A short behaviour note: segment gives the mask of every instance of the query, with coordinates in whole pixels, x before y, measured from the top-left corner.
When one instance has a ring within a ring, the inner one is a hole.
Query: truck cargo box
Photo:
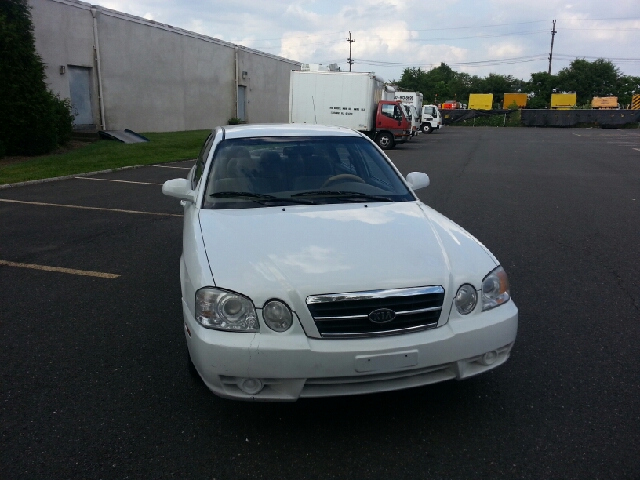
[[[493,106],[493,94],[475,94],[471,93],[469,97],[469,101],[468,108],[472,110],[492,110]]]
[[[419,131],[421,124],[421,117],[423,97],[422,93],[418,92],[412,92],[396,91],[394,95],[394,100],[400,101],[405,105],[409,106],[411,111],[412,131],[417,132]]]
[[[594,109],[619,109],[618,98],[614,96],[609,97],[595,97],[592,99],[591,106]]]
[[[382,97],[384,86],[383,80],[371,73],[333,72],[311,71],[307,72],[291,71],[290,80],[289,115],[289,123],[304,123],[340,126],[366,132],[375,130],[374,119],[378,104]]]
[[[553,93],[551,96],[551,109],[570,109],[576,107],[576,93]]]
[[[522,108],[526,107],[528,97],[526,93],[505,93],[504,95],[503,108],[506,109],[515,102],[518,108]]]

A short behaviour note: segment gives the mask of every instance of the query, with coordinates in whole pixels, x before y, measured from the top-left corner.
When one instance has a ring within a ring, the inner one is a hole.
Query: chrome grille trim
[[[306,303],[321,338],[342,339],[396,335],[436,328],[442,315],[445,292],[443,286],[423,286],[398,289],[378,290],[355,292],[312,295],[307,297]],[[395,314],[393,319],[386,322],[376,322],[371,320],[370,313],[383,309],[390,310]]]
[[[369,300],[389,297],[412,296],[428,294],[444,294],[444,289],[440,286],[430,286],[428,287],[415,287],[403,289],[376,290],[359,292],[330,294],[314,295],[308,296],[306,300],[306,304],[314,304],[348,300]]]
[[[335,321],[351,319],[365,319],[369,317],[366,315],[356,315],[354,316],[347,316],[325,317],[315,317],[315,320],[326,321]],[[416,310],[411,311],[407,311],[395,312],[396,316],[400,316],[426,312],[433,311],[438,311],[442,309],[442,307],[430,307],[432,308],[427,308]]]
[[[400,329],[395,329],[375,332],[357,333],[323,333],[321,334],[323,338],[339,338],[343,339],[352,338],[364,338],[388,336],[410,333],[417,332],[424,330],[432,329],[437,326],[437,321],[436,323],[411,327]]]

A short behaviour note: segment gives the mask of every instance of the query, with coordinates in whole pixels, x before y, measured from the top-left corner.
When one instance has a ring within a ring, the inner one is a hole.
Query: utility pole
[[[551,75],[552,57],[554,41],[555,34],[557,33],[555,29],[556,24],[556,20],[553,20],[553,26],[551,34],[552,34],[551,41],[551,47],[549,57],[549,63],[548,74]]]
[[[349,38],[345,39],[349,42],[349,59],[348,57],[349,70],[351,73],[351,69],[354,62],[352,58],[351,48],[351,44],[355,42],[355,40],[351,38],[351,31],[349,31]]]

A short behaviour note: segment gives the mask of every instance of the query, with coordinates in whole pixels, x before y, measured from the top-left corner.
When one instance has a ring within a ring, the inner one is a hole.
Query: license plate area
[[[355,361],[355,370],[360,373],[371,372],[387,372],[400,370],[418,365],[418,350],[411,350],[409,351],[396,352],[376,355],[364,355],[356,356]]]

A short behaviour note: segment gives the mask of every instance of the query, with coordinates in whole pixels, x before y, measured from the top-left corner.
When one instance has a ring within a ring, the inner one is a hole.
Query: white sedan
[[[518,311],[510,296],[507,275],[494,256],[467,231],[421,202],[413,192],[430,184],[427,174],[414,172],[404,178],[376,145],[360,133],[343,128],[292,124],[219,127],[211,133],[187,179],[168,180],[162,193],[182,200],[184,207],[183,253],[179,264],[185,330],[191,365],[214,394],[229,398],[267,401],[369,393],[414,387],[452,379],[463,379],[492,369],[508,359],[517,334]]]

